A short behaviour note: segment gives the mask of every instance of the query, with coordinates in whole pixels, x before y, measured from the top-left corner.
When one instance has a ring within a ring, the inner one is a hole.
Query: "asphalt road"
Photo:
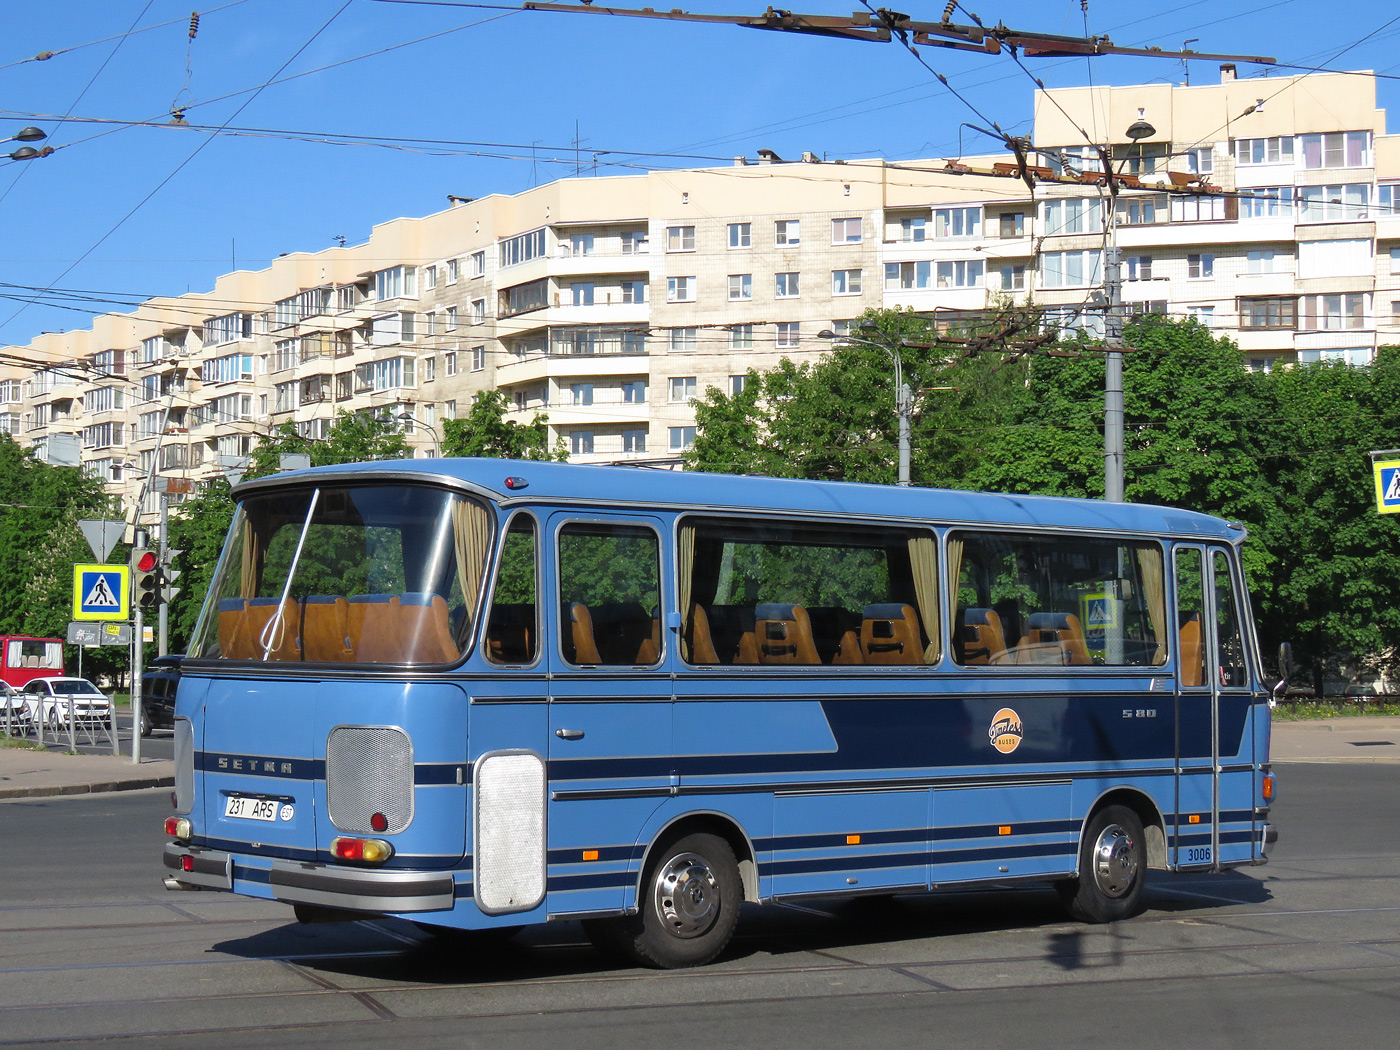
[[[166,893],[159,882],[166,791],[0,803],[5,849],[0,890],[0,1044],[86,1044],[118,1036],[153,1047],[335,1047],[392,1041],[396,1047],[715,1048],[985,1047],[1288,1048],[1393,1046],[1400,1017],[1400,763],[1281,765],[1277,819],[1283,836],[1268,866],[1223,875],[1153,878],[1144,915],[1113,926],[1089,927],[1065,920],[1052,894],[1040,889],[902,899],[893,902],[754,910],[721,962],[701,970],[661,973],[612,967],[569,924],[532,930],[506,944],[437,941],[398,921],[298,926],[286,906],[211,893]]]

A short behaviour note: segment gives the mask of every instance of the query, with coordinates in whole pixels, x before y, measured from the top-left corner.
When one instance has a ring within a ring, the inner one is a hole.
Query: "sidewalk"
[[[151,759],[134,766],[128,757],[78,755],[13,748],[0,748],[0,800],[127,790],[173,786],[174,762]],[[1274,762],[1400,762],[1400,716],[1381,716],[1273,723],[1272,758]]]
[[[138,765],[133,764],[129,756],[72,755],[59,752],[0,747],[0,800],[127,790],[174,786],[174,763],[169,760],[144,760]]]

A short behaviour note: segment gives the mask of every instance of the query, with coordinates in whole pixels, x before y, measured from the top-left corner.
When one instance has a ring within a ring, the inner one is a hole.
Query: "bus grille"
[[[413,817],[413,753],[410,738],[399,729],[372,727],[338,727],[328,736],[326,766],[327,802],[331,822],[338,831],[359,834],[395,833],[405,829]],[[372,828],[371,816],[382,813],[388,823],[381,829]]]

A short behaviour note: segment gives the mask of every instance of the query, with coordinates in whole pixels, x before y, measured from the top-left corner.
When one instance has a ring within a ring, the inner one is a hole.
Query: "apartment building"
[[[1127,308],[1194,318],[1239,341],[1254,368],[1336,359],[1363,365],[1379,346],[1400,339],[1400,137],[1387,135],[1368,73],[1238,80],[1226,66],[1217,85],[1063,89],[1038,93],[1029,173],[1006,156],[913,162],[799,160],[561,181],[520,193],[454,202],[442,213],[377,225],[366,244],[283,256],[261,271],[227,273],[210,292],[150,300],[131,313],[101,315],[89,329],[39,338],[1,353],[0,426],[53,462],[80,461],[132,504],[152,473],[207,481],[281,422],[323,437],[338,411],[373,412],[402,426],[417,455],[435,454],[443,420],[462,414],[478,390],[500,389],[520,422],[541,411],[574,460],[675,466],[696,435],[692,400],[710,387],[739,390],[749,370],[818,357],[867,307],[896,306],[952,317],[1007,301],[1036,303],[1056,327],[1104,331],[1104,252],[1118,250]],[[1096,142],[1110,142],[1119,186],[1109,186]]]

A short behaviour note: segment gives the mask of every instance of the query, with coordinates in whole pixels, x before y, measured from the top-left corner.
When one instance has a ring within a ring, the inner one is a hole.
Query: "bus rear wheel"
[[[733,850],[725,840],[709,833],[691,833],[669,843],[656,852],[643,881],[638,914],[624,918],[589,920],[584,927],[596,947],[610,954],[618,954],[643,965],[666,969],[704,965],[717,957],[729,941],[737,924],[743,890]]]
[[[1071,916],[1084,922],[1105,923],[1129,917],[1139,911],[1146,869],[1144,830],[1140,819],[1134,811],[1122,805],[1110,805],[1099,811],[1089,822],[1080,845],[1079,876],[1056,885]]]

